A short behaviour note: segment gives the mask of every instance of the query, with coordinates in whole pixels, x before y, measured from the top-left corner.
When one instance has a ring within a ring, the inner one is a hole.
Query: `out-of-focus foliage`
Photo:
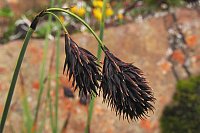
[[[171,6],[179,6],[180,5],[185,1],[181,0],[144,0],[145,5],[148,6],[157,6],[163,3],[169,4]]]
[[[165,11],[169,9],[171,7],[183,6],[187,4],[188,3],[193,2],[193,4],[195,0],[116,0],[109,0],[107,3],[106,10],[106,14],[105,25],[107,26],[111,26],[120,25],[133,20],[139,15],[145,17],[150,15],[152,16],[155,12],[160,11]],[[73,7],[69,10],[74,13],[76,14],[86,21],[93,29],[98,30],[99,28],[99,22],[101,22],[103,1],[101,0],[74,0],[70,1],[68,0],[62,3],[63,7]],[[64,23],[68,28],[68,32],[73,33],[79,31],[84,31],[87,29],[80,23],[79,23],[74,19],[69,18],[69,16],[65,15],[62,19]],[[1,37],[0,43],[5,43],[10,40],[9,36],[13,35],[15,36],[19,31],[13,27],[11,27],[13,26],[7,28],[2,35],[4,36]],[[0,10],[0,15],[12,20],[12,25],[15,23],[14,21],[19,18],[11,17],[14,16],[14,12],[7,6],[1,9]],[[41,24],[40,28],[37,28],[38,31],[35,33],[34,37],[37,37],[42,38],[46,35],[44,33],[46,25],[42,25],[46,22],[45,21],[40,23]],[[29,20],[30,22],[36,14],[32,15],[31,15],[26,13],[25,13]],[[23,36],[18,36],[20,37],[14,38],[16,39],[23,38]],[[30,12],[37,12],[35,11],[31,9]],[[70,23],[70,26],[67,26],[68,23]],[[57,28],[58,26],[53,25]],[[9,19],[9,24],[11,22]],[[55,23],[58,24],[59,26],[59,23]],[[18,35],[21,34],[20,32]]]
[[[145,16],[153,13],[157,11],[166,10],[170,8],[171,7],[183,6],[187,4],[188,3],[184,0],[124,0],[120,0],[116,1],[114,0],[109,0],[107,4],[106,13],[106,24],[112,25],[121,24],[126,21],[132,19],[139,15],[143,15]],[[101,20],[101,16],[102,12],[101,9],[103,4],[103,0],[94,0],[90,1],[86,0],[84,1],[80,0],[76,0],[74,5],[71,9],[72,12],[78,15],[84,19],[92,26],[95,28],[98,28],[94,25],[97,23]],[[66,3],[65,5],[68,7],[72,5]]]
[[[4,32],[2,37],[0,37],[0,44],[3,44],[9,41],[9,37],[14,33],[15,29],[15,25],[12,23],[10,23],[6,31],[7,32]]]
[[[12,11],[9,7],[5,7],[1,9],[0,10],[0,16],[3,17],[12,17],[14,15]]]
[[[2,38],[0,35],[0,45],[2,42],[2,44],[7,42],[9,39],[10,35],[12,35],[15,29],[13,18],[14,14],[12,10],[7,6],[6,6],[0,9],[0,16],[2,20],[3,24],[5,20],[6,22],[7,20],[8,26],[8,27],[6,31],[0,34],[2,34]]]
[[[200,131],[200,125],[199,127],[200,119],[200,76],[196,77],[193,77],[187,80],[182,80],[178,82],[177,87],[177,91],[174,97],[174,101],[169,106],[165,108],[163,115],[161,118],[161,125],[162,133],[199,133]]]

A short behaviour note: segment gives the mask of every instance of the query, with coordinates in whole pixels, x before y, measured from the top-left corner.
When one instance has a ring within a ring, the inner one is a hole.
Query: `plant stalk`
[[[104,45],[100,38],[98,36],[90,26],[81,18],[75,14],[71,12],[68,10],[67,10],[60,8],[48,8],[47,11],[52,12],[57,12],[55,11],[60,12],[64,12],[75,18],[80,21],[83,25],[85,25],[88,29],[94,36],[98,42],[101,46],[101,48],[104,48]]]
[[[93,112],[95,100],[95,98],[93,95],[89,104],[88,113],[87,124],[85,129],[85,133],[89,133],[90,132],[90,128]],[[106,6],[107,0],[103,0],[102,14],[102,18],[100,24],[100,33],[99,37],[102,43],[103,41],[104,30],[105,24],[105,20],[106,14],[105,16],[106,12],[105,14],[106,10]],[[98,63],[100,62],[102,51],[101,47],[101,43],[99,41],[97,53]]]
[[[26,50],[27,47],[32,34],[35,31],[31,28],[30,27],[26,35],[21,51],[19,56],[18,59],[15,69],[12,79],[9,90],[3,112],[1,121],[0,126],[0,133],[3,133],[3,131],[7,117],[9,109],[12,99],[13,94],[15,89],[16,82],[18,77],[21,66]]]
[[[44,82],[43,84],[45,77],[45,67],[47,55],[48,45],[49,39],[48,41],[48,36],[50,33],[51,29],[50,25],[52,18],[52,16],[49,16],[48,21],[49,26],[48,27],[45,38],[45,44],[43,49],[44,53],[44,55],[42,61],[42,66],[40,72],[39,84],[40,84],[39,88],[39,92],[37,100],[36,111],[35,113],[33,127],[31,128],[36,128],[37,126],[37,122],[39,110],[42,96],[44,88]],[[33,129],[33,131],[34,133],[36,129]]]
[[[45,12],[45,14],[49,14],[55,17],[61,25],[64,31],[64,32],[68,34],[68,31],[67,30],[57,15],[51,12]]]
[[[110,0],[103,0],[102,14],[102,18],[100,24],[100,33],[99,37],[102,42],[103,42],[103,40],[105,25],[106,11],[106,3]],[[97,57],[100,61],[102,52],[101,47],[101,43],[98,44],[98,45]]]
[[[57,133],[58,129],[58,113],[59,103],[58,105],[59,101],[59,72],[60,56],[60,40],[61,30],[60,28],[62,27],[59,27],[59,28],[56,35],[56,88],[55,92],[56,96],[55,105],[55,133]]]

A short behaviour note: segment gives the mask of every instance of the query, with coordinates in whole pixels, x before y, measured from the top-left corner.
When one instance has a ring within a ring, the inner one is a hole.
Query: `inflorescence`
[[[66,66],[68,66],[67,71],[68,76],[69,74],[69,80],[73,77],[72,85],[75,86],[75,89],[79,88],[79,95],[87,97],[88,93],[90,95],[98,95],[97,90],[99,87],[99,83],[101,79],[100,68],[100,67],[97,62],[97,58],[91,53],[85,49],[78,46],[71,38],[68,34],[65,34],[65,52],[66,56],[64,66],[63,73],[65,72]]]
[[[151,88],[148,84],[144,76],[142,71],[131,63],[126,63],[121,60],[112,54],[106,46],[101,43],[101,48],[105,54],[103,66],[103,70],[101,73],[101,67],[98,62],[98,59],[91,53],[87,50],[78,46],[76,42],[71,38],[64,26],[65,32],[65,52],[66,56],[63,71],[63,73],[67,75],[70,81],[72,78],[72,84],[75,88],[75,91],[78,87],[79,91],[79,96],[87,98],[88,95],[93,96],[98,96],[101,91],[103,94],[103,102],[105,102],[117,113],[115,114],[127,119],[127,120],[140,119],[146,117],[148,112],[153,110],[154,108],[152,104],[155,100]],[[42,16],[49,11],[45,10],[37,15],[30,27],[35,30],[40,17]]]
[[[129,63],[122,62],[119,58],[115,57],[105,46],[104,50],[105,56],[103,68],[103,75],[102,79],[101,86],[103,93],[103,97],[104,101],[108,103],[108,105],[110,105],[112,109],[114,109],[117,115],[123,115],[123,118],[130,119],[136,119],[145,117],[147,114],[148,110],[153,110],[153,107],[151,103],[155,100],[151,91],[151,89],[148,85],[145,78],[144,78],[141,70],[133,65]]]
[[[73,78],[72,84],[75,88],[75,90],[79,87],[79,95],[87,97],[89,95],[98,95],[98,88],[103,94],[103,102],[106,102],[116,113],[116,115],[122,116],[128,120],[131,120],[146,117],[149,110],[153,111],[154,108],[152,104],[155,100],[153,95],[152,90],[145,79],[141,70],[130,63],[126,63],[122,61],[118,58],[112,54],[106,46],[101,47],[104,53],[105,53],[105,57],[103,65],[103,70],[104,71],[100,72],[100,66],[96,57],[91,53],[85,49],[78,46],[72,39],[68,34],[65,34],[65,53],[66,55],[63,72],[67,71],[66,75],[68,75],[69,79]]]

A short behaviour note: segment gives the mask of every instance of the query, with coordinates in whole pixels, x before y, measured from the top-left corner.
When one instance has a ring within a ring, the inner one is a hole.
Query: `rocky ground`
[[[171,70],[166,66],[159,65],[165,56],[168,48],[168,33],[165,25],[166,19],[163,18],[168,18],[170,24],[170,16],[164,16],[166,17],[152,18],[139,23],[132,23],[117,27],[110,28],[105,31],[104,42],[112,52],[120,58],[127,62],[131,62],[143,70],[146,77],[150,85],[153,89],[154,94],[156,98],[154,113],[149,113],[149,117],[143,120],[135,121],[129,123],[125,120],[119,119],[110,109],[107,105],[102,103],[102,98],[96,98],[91,128],[91,133],[159,133],[159,119],[162,114],[163,108],[170,102],[175,90],[176,81]],[[39,40],[31,39],[21,70],[21,75],[18,80],[8,120],[6,124],[6,133],[21,132],[23,120],[22,101],[22,96],[24,93],[28,95],[28,99],[31,110],[35,108],[39,85],[39,75],[43,52],[44,40]],[[60,78],[59,115],[59,128],[61,129],[66,118],[70,116],[66,131],[68,133],[78,133],[84,131],[85,123],[87,116],[87,106],[80,104],[79,99],[76,93],[74,98],[65,98],[63,92],[63,86],[71,87],[66,78],[62,74],[62,68],[65,56],[64,53],[64,38],[61,38],[60,72]],[[17,40],[5,45],[0,46],[0,114],[2,111],[3,107],[18,55],[23,41]],[[186,36],[195,35],[197,39],[196,44],[192,49],[192,59],[194,59],[190,67],[192,74],[198,74],[200,70],[199,68],[200,64],[199,56],[200,48],[200,24],[198,14],[196,11],[187,9],[181,9],[176,12],[178,18],[178,22],[189,26],[189,30],[185,32]],[[97,42],[91,34],[87,33],[73,35],[73,39],[81,46],[89,50],[95,54],[97,49]],[[54,81],[55,73],[55,56],[53,56],[53,69],[49,70],[50,63],[55,49],[55,41],[50,41],[49,46],[46,67],[46,72],[52,72],[52,79],[50,85],[55,90],[55,79]],[[47,116],[49,111],[45,109],[47,105],[45,104],[46,94],[44,93],[40,112],[39,116],[42,116],[47,113]],[[47,117],[47,123],[45,126],[45,132],[49,132],[50,128],[49,120]],[[183,73],[179,64],[178,67],[179,73]],[[48,87],[48,83],[45,83],[45,92]],[[182,78],[186,78],[184,74],[180,74]],[[53,99],[55,95],[52,91],[51,95]],[[39,118],[39,122],[43,121]],[[164,70],[166,73],[162,74]]]

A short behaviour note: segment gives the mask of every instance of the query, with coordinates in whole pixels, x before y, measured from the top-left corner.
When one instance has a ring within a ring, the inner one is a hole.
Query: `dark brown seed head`
[[[90,95],[92,94],[97,95],[97,88],[99,88],[99,83],[97,83],[101,80],[100,67],[97,63],[97,59],[95,56],[85,49],[78,46],[71,38],[68,34],[65,34],[65,49],[66,57],[64,65],[63,74],[65,71],[68,73],[66,73],[69,77],[69,81],[72,77],[72,80],[73,78],[72,85],[75,86],[75,89],[79,88],[79,95],[81,95],[87,97],[88,93]],[[66,70],[66,66],[67,66],[67,70]]]
[[[154,108],[152,104],[153,103],[155,99],[152,93],[151,89],[148,85],[145,78],[144,78],[141,70],[133,65],[122,61],[116,57],[106,48],[104,48],[105,56],[103,68],[103,72],[101,86],[103,93],[103,97],[105,103],[106,101],[111,108],[116,111],[116,115],[122,116],[123,114],[123,118],[131,119],[136,119],[146,117],[149,110],[153,110]]]

